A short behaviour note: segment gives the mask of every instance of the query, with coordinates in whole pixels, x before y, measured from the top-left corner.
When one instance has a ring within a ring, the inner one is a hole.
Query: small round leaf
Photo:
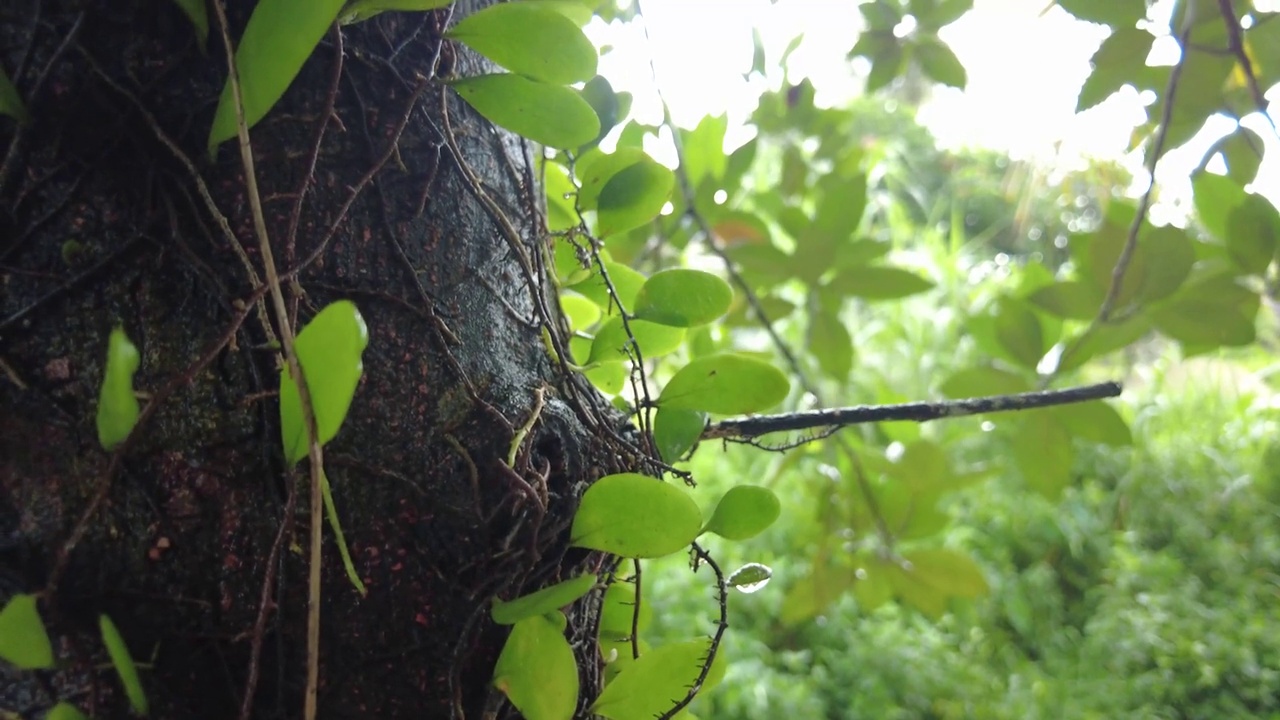
[[[325,444],[336,435],[344,419],[363,371],[362,354],[368,342],[368,329],[355,305],[348,301],[338,301],[327,306],[302,329],[295,341],[295,351],[308,385],[320,443]],[[291,380],[287,365],[281,369],[280,401],[282,436],[287,459],[291,465],[308,455],[308,440],[297,384]]]
[[[139,405],[132,386],[132,379],[140,363],[140,354],[121,328],[115,328],[110,335],[106,366],[96,416],[96,423],[100,444],[109,451],[128,437],[139,417]]]
[[[637,295],[635,313],[638,318],[676,327],[692,327],[709,323],[724,315],[728,311],[733,299],[733,291],[723,279],[703,271],[688,269],[669,269],[654,274],[645,282]]]
[[[563,634],[564,615],[556,611],[557,618],[540,615],[526,618],[515,623],[494,668],[493,685],[505,695],[527,720],[569,720],[573,715],[577,702],[579,686],[577,665],[573,652]]]
[[[597,53],[592,44],[575,23],[562,14],[542,3],[520,2],[493,5],[469,15],[446,33],[447,37],[458,40],[507,69],[536,80],[559,85],[564,85],[591,79],[596,73]]]
[[[717,354],[695,359],[675,373],[664,389],[658,401],[660,407],[695,410],[721,414],[742,414],[762,411],[781,402],[789,392],[790,386],[785,374],[770,364],[747,356],[732,354]]]
[[[624,326],[620,316],[615,315],[601,326],[594,339],[589,359],[589,363],[604,362],[620,362],[628,359],[627,348],[632,336],[640,349],[641,354],[646,360],[671,353],[680,347],[684,339],[684,330],[633,318]],[[630,335],[626,332],[629,326]]]
[[[671,194],[674,186],[674,176],[671,170],[646,156],[638,162],[616,173],[601,188],[597,203],[598,223],[598,232],[603,237],[619,234],[640,226],[658,216]]]
[[[571,544],[625,557],[648,558],[665,556],[688,546],[697,536],[701,523],[701,513],[696,503],[683,490],[655,478],[633,473],[623,473],[603,477],[587,490],[575,515],[571,533]]]
[[[599,120],[590,105],[572,88],[544,83],[514,74],[491,74],[460,79],[451,83],[454,90],[485,118],[502,127],[536,142],[554,148],[575,148],[592,140],[599,132]]]
[[[36,597],[28,594],[15,594],[0,612],[0,657],[21,669],[36,669],[51,668],[55,662],[50,641],[38,610]]]
[[[749,485],[740,485],[732,488],[721,498],[704,529],[731,540],[746,540],[760,533],[774,522],[780,514],[781,508],[777,496],[767,488]]]

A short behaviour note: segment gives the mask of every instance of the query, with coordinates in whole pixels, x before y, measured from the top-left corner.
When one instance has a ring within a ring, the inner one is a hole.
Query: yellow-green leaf
[[[1027,411],[1019,414],[1017,419],[1013,421],[1014,431],[1011,439],[1014,461],[1029,486],[1050,499],[1057,498],[1070,482],[1074,455],[1071,436],[1067,429],[1052,413],[1040,411]]]
[[[590,363],[620,362],[628,359],[629,355],[627,349],[632,336],[645,360],[672,353],[683,344],[685,330],[637,319],[631,319],[625,327],[620,316],[615,315],[603,324],[597,333],[593,342],[588,361]],[[626,332],[629,326],[630,335]]]
[[[674,186],[674,174],[667,168],[647,156],[612,175],[601,188],[596,204],[597,209],[598,231],[602,237],[618,234],[640,226],[658,216],[662,208],[670,197]]]
[[[617,299],[628,312],[635,307],[635,298],[646,279],[644,275],[628,266],[619,263],[605,262],[604,264],[609,280],[617,294]],[[604,278],[594,267],[596,272],[586,280],[573,284],[569,288],[590,299],[611,315],[616,313],[617,309]]]
[[[527,720],[569,720],[573,715],[579,692],[578,669],[572,650],[564,636],[562,629],[565,617],[557,610],[551,618],[545,615],[529,617],[515,623],[494,668],[493,685],[506,696]]]
[[[696,537],[701,527],[701,513],[697,505],[683,490],[655,478],[633,473],[607,475],[597,481],[585,492],[574,518],[570,541],[571,545],[598,550],[625,557],[644,558],[665,556],[688,546]]]
[[[104,614],[100,616],[100,629],[104,644],[110,657],[112,664],[120,678],[131,707],[135,713],[145,716],[148,714],[148,702],[134,662],[123,638],[109,617]]]
[[[593,45],[574,22],[553,8],[536,2],[513,2],[492,5],[463,18],[445,35],[465,44],[508,70],[544,82],[563,85],[591,79],[596,73],[597,53]]]
[[[75,706],[65,702],[60,702],[51,709],[46,717],[46,720],[87,720],[86,716]]]
[[[636,298],[635,314],[638,318],[665,325],[686,328],[709,323],[726,314],[733,300],[733,292],[727,282],[717,276],[698,270],[678,268],[659,271],[646,280]]]
[[[543,615],[557,610],[578,600],[595,586],[598,578],[593,574],[587,573],[509,601],[495,601],[490,614],[496,624],[512,625],[526,618]]]
[[[865,265],[846,268],[838,272],[828,285],[839,294],[871,300],[885,300],[901,298],[929,290],[934,286],[932,282],[913,273],[899,268],[881,266]]]
[[[967,81],[967,73],[964,67],[949,46],[936,37],[925,36],[914,48],[915,58],[926,75],[934,81],[953,88],[963,89]]]
[[[655,443],[663,460],[668,463],[675,463],[698,442],[706,423],[706,415],[699,411],[661,407],[655,412],[653,433]]]
[[[760,533],[776,521],[781,511],[780,501],[772,491],[765,487],[749,485],[737,485],[728,490],[720,499],[703,531],[711,532],[731,540],[739,541],[748,539]]]
[[[14,594],[0,612],[0,657],[20,669],[26,670],[51,668],[55,662],[50,641],[38,610],[36,597],[28,594]]]
[[[96,416],[96,422],[99,440],[104,449],[110,450],[126,439],[139,418],[139,405],[132,386],[133,377],[140,364],[140,355],[121,327],[117,327],[110,334],[106,365]]]
[[[763,411],[781,402],[790,391],[790,383],[785,374],[768,363],[748,356],[725,353],[698,358],[678,370],[665,387],[657,403],[661,407],[695,410],[721,414],[742,414]]]
[[[651,720],[671,709],[696,681],[708,656],[710,638],[663,645],[647,651],[637,659],[626,664],[619,674],[610,681],[591,707],[592,712],[612,720]],[[698,692],[707,692],[723,677],[723,652],[719,652]]]
[[[590,105],[572,88],[540,82],[514,74],[489,74],[457,80],[450,84],[458,94],[482,115],[495,124],[543,145],[555,148],[575,148],[594,139],[599,131],[599,120]]]
[[[263,118],[282,96],[336,18],[345,0],[260,0],[256,5],[235,52],[245,122],[250,128]],[[228,77],[217,107],[208,142],[209,155],[214,156],[218,144],[237,135],[236,105],[232,96],[232,85]]]
[[[317,441],[323,445],[335,436],[345,418],[363,370],[362,354],[368,342],[368,330],[355,304],[344,300],[327,305],[298,335],[295,341],[295,351],[309,390],[318,433]],[[280,401],[282,437],[287,461],[292,464],[307,456],[309,443],[296,382],[291,379],[287,365],[281,369]]]

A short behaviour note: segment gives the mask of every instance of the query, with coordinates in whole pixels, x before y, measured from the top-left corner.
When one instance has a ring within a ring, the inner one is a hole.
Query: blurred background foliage
[[[979,149],[943,149],[914,116],[936,85],[964,86],[966,74],[936,31],[971,9],[971,0],[875,0],[860,5],[864,23],[849,56],[870,61],[864,94],[835,107],[818,104],[809,79],[792,80],[761,94],[746,144],[725,148],[725,115],[679,130],[685,197],[678,190],[663,218],[604,243],[612,259],[649,273],[667,266],[733,267],[753,293],[793,359],[794,407],[835,406],[1015,392],[1116,378],[1127,386],[1119,402],[946,421],[860,426],[780,454],[738,444],[704,443],[683,466],[699,481],[695,495],[706,507],[735,483],[765,484],[782,498],[783,517],[770,531],[746,543],[706,542],[726,571],[754,562],[773,568],[770,584],[730,596],[727,679],[692,708],[702,718],[1280,718],[1280,395],[1274,291],[1280,220],[1273,205],[1244,189],[1258,171],[1262,149],[1242,153],[1237,141],[1258,135],[1238,125],[1206,154],[1193,179],[1197,211],[1156,227],[1145,214],[1147,180],[1106,159],[1065,171]],[[1264,110],[1236,64],[1205,71],[1204,47],[1184,46],[1182,106],[1161,116],[1171,67],[1113,58],[1123,43],[1151,46],[1151,35],[1208,45],[1225,41],[1219,3],[1167,2],[1162,26],[1142,0],[1071,1],[1062,9],[1111,29],[1080,99],[1081,110],[1124,86],[1153,92],[1149,121],[1133,135],[1134,154],[1181,145],[1210,117],[1237,119]],[[673,557],[645,565],[643,640],[654,645],[711,628],[717,610],[709,574],[682,571],[689,558]],[[690,333],[680,357],[727,350],[759,352],[788,365],[739,289],[736,309],[722,324]],[[1254,59],[1252,84],[1266,91],[1280,79],[1280,22],[1248,1],[1234,3],[1235,20]],[[1133,227],[1142,235],[1126,289],[1099,319],[1112,268]],[[671,144],[669,129],[631,119],[610,136],[619,148]],[[600,14],[614,23],[637,21],[634,4]],[[757,35],[754,74],[787,59],[767,58]],[[1248,226],[1226,217],[1244,205],[1258,221]],[[764,438],[764,447],[794,444],[803,437]],[[649,368],[649,379],[667,377],[661,360]]]

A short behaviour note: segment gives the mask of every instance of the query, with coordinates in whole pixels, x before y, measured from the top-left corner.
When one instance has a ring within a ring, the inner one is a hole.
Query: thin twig
[[[709,674],[720,646],[724,634],[728,627],[727,614],[727,587],[724,575],[721,569],[709,553],[695,542],[690,546],[694,557],[694,566],[695,572],[699,563],[705,562],[713,571],[716,581],[717,598],[719,606],[719,616],[716,629],[709,644],[707,657],[703,660],[699,674],[687,691],[686,695],[671,708],[661,715],[657,720],[670,720],[693,701],[702,688]]]
[[[1227,30],[1228,48],[1240,65],[1241,70],[1245,76],[1256,111],[1265,117],[1275,133],[1280,137],[1280,129],[1267,111],[1268,105],[1265,95],[1254,70],[1252,61],[1245,49],[1240,25],[1233,4],[1232,0],[1218,0],[1219,10]]]

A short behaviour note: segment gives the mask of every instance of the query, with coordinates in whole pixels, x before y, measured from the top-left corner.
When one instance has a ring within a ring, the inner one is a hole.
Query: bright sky
[[[1077,92],[1090,71],[1089,59],[1107,33],[1104,28],[1079,21],[1046,0],[976,0],[975,9],[941,33],[968,70],[968,86],[963,92],[939,87],[917,115],[945,147],[978,146],[1007,151],[1013,156],[1064,169],[1080,165],[1082,157],[1122,158],[1133,128],[1145,118],[1137,92],[1123,91],[1098,107],[1078,115],[1074,113]],[[592,26],[593,37],[614,49],[602,58],[600,72],[636,96],[632,112],[643,122],[659,124],[662,110],[651,88],[649,54],[653,53],[658,79],[677,125],[692,127],[704,114],[730,114],[730,148],[748,139],[750,132],[741,128],[765,85],[780,86],[783,80],[780,69],[767,80],[744,81],[752,59],[752,27],[759,28],[769,63],[776,63],[792,38],[804,33],[804,42],[787,63],[787,82],[812,78],[820,105],[838,105],[860,92],[861,83],[846,56],[862,24],[856,1],[839,0],[642,0],[654,45],[647,45],[639,28]],[[1222,123],[1202,134],[1185,149],[1169,154],[1156,172],[1165,199],[1187,198],[1190,189],[1187,176],[1213,141],[1233,125],[1221,117]],[[1268,158],[1253,187],[1280,205],[1280,140],[1262,118],[1254,116],[1246,123],[1268,141]],[[1156,13],[1170,13],[1171,0],[1158,0]],[[1124,158],[1138,176],[1139,156]],[[1258,0],[1256,6],[1280,5],[1280,0]],[[1269,97],[1274,106],[1280,99],[1274,91]]]

